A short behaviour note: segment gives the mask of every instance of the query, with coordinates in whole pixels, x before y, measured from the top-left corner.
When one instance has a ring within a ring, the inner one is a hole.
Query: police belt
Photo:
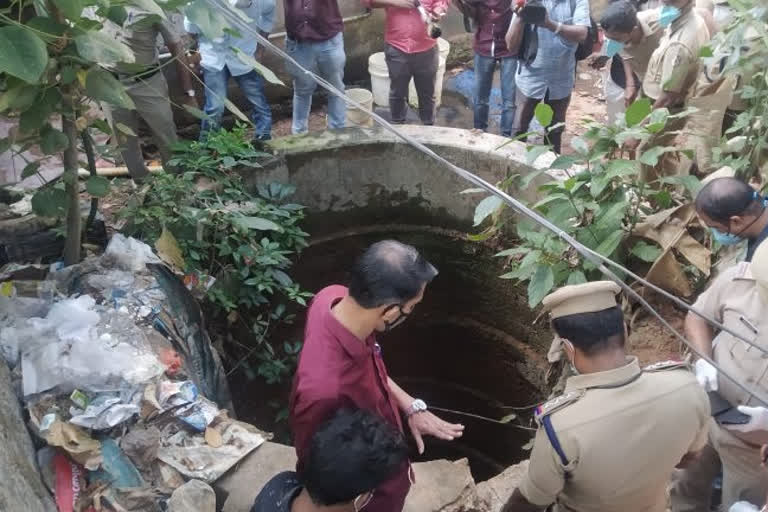
[[[132,81],[138,83],[149,79],[154,76],[160,71],[160,67],[155,67],[133,74],[124,74],[117,72],[110,72],[114,77],[121,81]]]

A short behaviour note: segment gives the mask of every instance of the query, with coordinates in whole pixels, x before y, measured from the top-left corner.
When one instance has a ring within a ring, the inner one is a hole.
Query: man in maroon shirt
[[[515,94],[515,76],[517,69],[517,60],[506,47],[505,37],[512,18],[512,0],[475,0],[464,3],[466,9],[477,25],[474,43],[475,56],[474,61],[475,84],[474,107],[474,129],[486,131],[488,127],[489,111],[489,98],[493,82],[494,74],[497,64],[500,70],[500,83],[502,102],[502,111],[500,123],[500,132],[502,136],[511,137],[516,113]]]
[[[390,330],[404,321],[421,300],[426,286],[437,274],[437,270],[412,247],[393,241],[381,241],[369,247],[352,268],[349,289],[339,285],[328,286],[318,293],[309,308],[304,343],[294,381],[290,405],[290,418],[300,471],[308,456],[309,442],[316,428],[341,407],[352,406],[374,412],[402,431],[403,427],[401,413],[406,416],[408,426],[416,441],[419,453],[424,451],[423,434],[449,440],[462,436],[464,426],[445,422],[428,411],[425,403],[410,396],[389,378],[374,333]],[[366,512],[400,512],[410,487],[410,465],[406,461],[393,478],[376,488]]]
[[[344,91],[344,70],[346,59],[343,36],[343,22],[337,0],[284,0],[285,22],[287,36],[285,46],[290,56],[303,67],[319,75],[339,90]],[[294,88],[292,130],[293,135],[308,132],[308,122],[312,101],[312,95],[316,88],[316,82],[297,67],[289,64],[288,70],[294,78],[293,83]],[[346,103],[340,98],[329,94],[328,101],[328,127],[332,129],[344,128],[346,121]]]

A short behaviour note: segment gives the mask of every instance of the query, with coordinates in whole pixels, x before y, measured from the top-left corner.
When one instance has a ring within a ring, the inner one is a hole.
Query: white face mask
[[[570,351],[573,355],[572,359],[569,358],[569,364],[574,375],[579,375],[580,373],[575,364],[575,357],[576,353],[573,345],[568,339],[563,339],[561,342],[569,347]],[[566,357],[568,357],[568,351],[566,351]]]

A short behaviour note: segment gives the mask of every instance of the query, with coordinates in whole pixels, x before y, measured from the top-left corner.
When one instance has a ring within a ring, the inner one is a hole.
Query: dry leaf
[[[155,243],[155,247],[159,258],[175,270],[182,271],[186,268],[186,264],[177,241],[170,231],[163,227],[161,235]]]
[[[652,283],[676,295],[686,297],[691,295],[692,291],[687,277],[671,252],[667,251],[654,263],[645,278]]]

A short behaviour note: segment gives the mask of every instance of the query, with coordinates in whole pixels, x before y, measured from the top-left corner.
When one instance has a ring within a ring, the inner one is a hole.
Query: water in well
[[[392,237],[417,247],[441,271],[410,319],[390,333],[380,337],[384,358],[391,376],[412,395],[422,398],[432,406],[498,419],[514,412],[520,415],[509,424],[500,424],[452,413],[435,412],[447,420],[461,422],[466,426],[464,438],[454,442],[428,440],[425,455],[413,459],[420,460],[468,458],[476,481],[487,480],[528,455],[521,447],[531,438],[532,432],[514,425],[530,426],[532,410],[518,411],[508,407],[523,408],[542,400],[542,352],[534,345],[545,337],[541,328],[533,326],[534,318],[526,303],[525,294],[506,281],[498,279],[499,267],[490,250],[447,233],[414,227],[379,227],[365,234],[358,230],[327,237],[304,251],[294,270],[294,276],[307,290],[316,291],[329,284],[345,282],[347,269],[357,255],[373,242]],[[264,396],[254,390],[253,384],[232,383],[238,415],[264,426],[264,418],[254,418],[256,402],[260,403],[261,416],[275,414],[263,408]],[[279,400],[285,400],[286,386],[277,391]],[[299,338],[304,319],[294,327]]]

